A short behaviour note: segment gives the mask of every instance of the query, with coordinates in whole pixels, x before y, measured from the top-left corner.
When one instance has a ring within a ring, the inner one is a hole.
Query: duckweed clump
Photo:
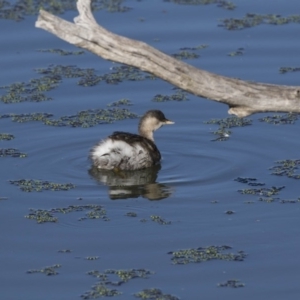
[[[96,218],[98,219],[100,218],[104,220],[108,220],[105,209],[102,206],[98,205],[70,205],[70,206],[62,208],[56,208],[48,210],[36,209],[30,209],[30,213],[29,214],[25,216],[25,218],[38,221],[36,222],[38,223],[53,222],[57,222],[58,218],[53,216],[55,215],[53,214],[59,213],[68,214],[66,213],[76,212],[80,212],[86,210],[96,211],[101,217]],[[79,219],[80,221],[84,219],[90,218],[91,219],[95,219],[94,217],[90,217],[89,212],[88,214],[87,212],[86,217]]]
[[[230,279],[223,283],[219,283],[218,286],[221,287],[227,287],[238,288],[246,286],[244,285],[246,284],[242,283],[238,280],[234,279]]]
[[[266,184],[264,183],[257,182],[257,179],[256,178],[244,177],[239,177],[233,180],[241,183],[248,184],[250,186],[263,186]]]
[[[277,114],[270,116],[264,117],[259,119],[259,121],[264,122],[271,124],[277,125],[294,124],[298,119],[299,114],[295,113],[287,113],[285,114]]]
[[[6,141],[11,140],[15,138],[14,135],[5,133],[0,133],[0,140],[8,140]]]
[[[270,188],[248,189],[244,189],[240,190],[237,191],[241,193],[242,194],[253,195],[257,195],[266,197],[270,197],[278,194],[285,186],[277,187],[274,186]]]
[[[180,60],[187,59],[195,59],[200,57],[200,55],[196,53],[189,51],[184,50],[179,52],[171,55],[173,56],[173,57]]]
[[[52,100],[52,98],[45,95],[44,93],[53,89],[58,86],[61,80],[60,76],[50,75],[52,76],[45,76],[41,78],[35,79],[31,79],[28,83],[22,82],[18,83],[14,83],[8,86],[1,86],[0,89],[6,89],[6,94],[0,96],[0,101],[1,101],[7,104],[10,103],[16,103],[28,101],[31,102],[40,102],[45,101]]]
[[[201,5],[216,4],[218,7],[223,8],[229,10],[233,10],[237,7],[236,6],[233,2],[222,0],[163,0],[166,2],[170,2],[183,5]]]
[[[128,99],[121,99],[119,100],[114,102],[107,105],[109,107],[117,107],[123,105],[127,106],[131,106],[132,104],[132,102]]]
[[[105,273],[106,275],[110,274],[117,275],[120,279],[119,283],[118,281],[117,284],[118,285],[127,282],[132,279],[137,278],[148,278],[148,276],[153,274],[153,272],[145,269],[136,269],[120,270],[108,269],[110,270],[106,270]],[[114,284],[115,285],[116,283],[109,282],[110,284]]]
[[[98,260],[99,258],[99,256],[89,256],[85,258],[86,260],[95,261],[93,260]]]
[[[293,15],[286,17],[282,17],[281,15],[269,14],[255,14],[249,13],[244,16],[244,17],[239,19],[231,18],[227,19],[223,19],[221,24],[219,26],[223,27],[228,30],[240,30],[260,25],[262,24],[281,25],[292,23],[300,23],[300,15]]]
[[[56,126],[61,127],[65,126],[76,127],[81,127],[86,128],[95,126],[101,124],[106,124],[111,123],[118,120],[131,119],[139,117],[137,114],[131,112],[127,109],[115,107],[110,109],[93,109],[81,111],[74,115],[68,116],[64,116],[58,119],[46,119],[44,122],[45,125]]]
[[[129,212],[125,214],[127,215],[125,216],[132,217],[137,217],[137,213],[133,212]]]
[[[237,50],[232,52],[228,53],[228,56],[234,57],[237,56],[242,56],[244,53],[244,48],[238,48]]]
[[[279,176],[286,176],[290,178],[299,179],[300,179],[300,174],[297,174],[295,173],[298,169],[300,165],[300,159],[294,159],[296,160],[288,159],[286,160],[284,160],[276,161],[276,165],[270,168],[271,171],[272,169],[272,173],[271,174]]]
[[[171,221],[167,221],[162,218],[162,217],[154,215],[151,215],[150,217],[152,221],[156,222],[161,225],[170,225],[171,223]]]
[[[65,127],[65,126],[86,128],[95,126],[100,124],[104,124],[113,123],[114,121],[137,118],[139,116],[136,114],[131,112],[127,109],[115,107],[108,109],[94,109],[79,111],[76,115],[64,116],[57,119],[50,118],[54,116],[52,114],[44,113],[13,114],[0,115],[0,119],[3,118],[11,118],[12,121],[21,123],[26,122],[36,121],[40,121],[49,126]]]
[[[34,121],[40,121],[44,122],[49,118],[53,116],[52,114],[46,113],[30,113],[26,114],[14,114],[0,115],[0,119],[3,118],[11,118],[11,120],[15,122],[22,123]]]
[[[82,299],[93,299],[101,297],[113,297],[121,294],[123,294],[115,289],[110,289],[106,287],[103,283],[96,283],[98,284],[94,285],[90,291],[88,291],[82,295],[81,296]]]
[[[84,51],[68,51],[60,49],[39,49],[36,51],[46,53],[51,53],[58,54],[62,56],[79,55],[81,55],[85,53]]]
[[[279,69],[279,73],[284,74],[288,72],[296,72],[300,71],[300,67],[282,67]]]
[[[40,192],[44,190],[60,191],[64,191],[69,190],[75,188],[75,185],[70,183],[62,184],[46,181],[30,179],[29,180],[25,179],[20,179],[22,180],[10,180],[9,182],[14,185],[19,186],[21,190],[27,192],[31,192],[35,191]]]
[[[5,148],[7,149],[0,148],[0,157],[7,157],[5,156],[16,157],[23,158],[27,157],[27,154],[25,153],[20,152],[18,149],[12,148]]]
[[[68,11],[72,11],[76,10],[76,2],[72,0],[58,1],[34,0],[30,1],[24,0],[18,0],[12,2],[2,1],[0,7],[0,18],[4,19],[8,19],[16,21],[20,21],[24,19],[27,15],[37,15],[41,8],[53,14],[62,14]],[[92,11],[102,10],[106,10],[109,12],[126,12],[132,8],[130,8],[122,5],[123,0],[114,1],[100,0],[93,0],[92,3]]]
[[[231,134],[231,131],[227,129],[234,127],[241,127],[248,126],[252,124],[252,120],[244,118],[232,117],[227,117],[229,118],[219,119],[214,119],[207,121],[203,122],[206,124],[215,124],[219,125],[219,129],[216,131],[211,132],[219,137],[211,141],[224,141],[228,140]]]
[[[207,261],[212,260],[216,260],[239,261],[243,261],[247,254],[242,251],[238,251],[236,254],[232,253],[225,253],[223,252],[233,248],[223,245],[225,246],[215,246],[203,247],[188,249],[181,250],[167,253],[172,255],[171,259],[173,264],[179,264],[198,263]]]
[[[103,296],[115,296],[121,294],[121,292],[114,290],[109,289],[106,285],[119,286],[127,282],[132,279],[137,278],[148,278],[149,274],[150,275],[154,273],[150,271],[145,269],[135,269],[121,270],[109,269],[102,273],[96,270],[90,271],[87,274],[95,277],[101,281],[96,284],[92,289],[81,296],[84,299],[88,299],[95,298]],[[115,276],[116,276],[121,280],[117,281],[114,281],[110,278]]]
[[[183,90],[179,88],[173,88],[174,91],[175,89],[175,93],[169,96],[170,95],[165,95],[159,94],[155,95],[152,101],[157,102],[175,101],[185,101],[189,100],[187,96],[188,93]]]
[[[40,269],[36,269],[28,270],[27,273],[29,274],[38,273],[42,273],[48,276],[58,275],[59,274],[56,270],[56,269],[61,267],[61,265],[60,264],[57,264],[43,268],[39,270]]]
[[[149,299],[166,300],[179,300],[179,298],[170,294],[164,294],[160,289],[154,288],[150,288],[152,289],[143,289],[143,290],[139,292],[134,294],[135,297],[143,299]]]

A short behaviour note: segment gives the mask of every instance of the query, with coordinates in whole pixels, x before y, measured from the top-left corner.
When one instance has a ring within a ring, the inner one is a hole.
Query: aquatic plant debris
[[[21,123],[35,121],[40,121],[49,126],[66,127],[64,126],[87,128],[95,126],[101,124],[106,124],[121,120],[128,119],[138,118],[138,115],[124,108],[115,107],[108,109],[92,109],[80,111],[77,114],[68,116],[63,116],[57,119],[52,119],[53,115],[46,113],[39,113],[17,114],[12,114],[0,115],[0,119],[3,118],[11,118],[12,121]]]
[[[53,53],[58,54],[62,56],[77,55],[81,55],[85,53],[85,52],[81,50],[79,51],[68,51],[60,49],[39,49],[36,51],[46,53]]]
[[[233,10],[237,7],[236,6],[233,2],[221,0],[163,0],[166,2],[171,2],[176,4],[187,5],[201,5],[216,4],[218,7],[223,8],[229,10]]]
[[[159,94],[155,95],[152,101],[157,102],[175,101],[185,101],[189,100],[187,95],[189,94],[185,91],[179,88],[173,88],[174,91],[175,89],[175,93],[169,96],[170,95],[165,95]]]
[[[9,148],[3,149],[5,148],[0,148],[0,157],[4,157],[9,156],[14,157],[23,158],[27,157],[27,154],[25,153],[20,152],[18,149],[13,148]]]
[[[267,116],[262,118],[259,118],[259,121],[264,122],[271,124],[278,125],[293,124],[298,120],[299,114],[300,113],[288,113],[284,114],[275,114],[271,116]]]
[[[232,57],[239,56],[243,55],[245,50],[244,48],[238,48],[237,50],[229,53],[227,55]]]
[[[132,102],[128,99],[120,99],[120,100],[113,102],[109,104],[106,105],[109,107],[114,107],[118,106],[117,107],[122,105],[129,106],[133,105]]]
[[[14,135],[5,133],[0,133],[0,140],[6,140],[7,141],[11,140],[15,138]]]
[[[285,186],[276,187],[274,186],[270,188],[249,189],[245,189],[239,190],[237,191],[241,193],[242,194],[253,195],[257,195],[266,197],[270,197],[278,194]]]
[[[225,282],[221,283],[218,284],[219,287],[227,287],[238,288],[246,286],[244,285],[246,284],[242,283],[238,280],[234,279],[230,279]]]
[[[89,291],[88,291],[81,295],[81,298],[84,299],[93,299],[101,297],[112,297],[120,295],[122,293],[115,289],[110,289],[105,286],[106,285],[102,283],[98,283],[95,285],[91,287],[93,288]]]
[[[54,216],[54,214],[59,213],[65,214],[73,212],[79,212],[87,210],[91,211],[86,213],[84,218],[79,219],[79,220],[88,219],[100,219],[100,218],[106,221],[109,220],[106,215],[106,211],[102,206],[98,205],[90,204],[86,204],[88,205],[71,205],[67,207],[57,208],[47,210],[39,209],[31,209],[29,210],[29,214],[24,217],[32,220],[36,220],[37,223],[56,222],[58,222],[58,218]],[[90,212],[96,212],[97,216],[98,217],[94,217],[94,214],[90,214]]]
[[[106,296],[115,296],[121,294],[121,292],[117,290],[113,290],[106,287],[109,285],[115,286],[119,286],[127,282],[132,279],[137,278],[142,278],[147,279],[150,275],[154,274],[153,272],[145,269],[125,269],[127,270],[119,269],[121,270],[113,269],[103,271],[102,273],[96,270],[90,271],[87,274],[95,277],[100,280],[97,284],[92,287],[92,289],[81,296],[84,299],[89,299],[101,297]],[[113,279],[116,275],[120,280],[114,282]]]
[[[45,68],[37,68],[33,71],[43,76],[40,78],[35,78],[28,81],[27,83],[23,82],[19,82],[6,86],[0,86],[0,90],[5,90],[5,94],[0,96],[0,101],[6,103],[16,103],[28,101],[37,102],[54,100],[45,93],[57,87],[63,82],[63,79],[78,78],[77,84],[84,87],[91,87],[99,84],[102,82],[109,84],[117,84],[123,81],[137,81],[149,79],[156,79],[156,77],[151,74],[149,74],[138,69],[127,65],[121,65],[113,66],[110,73],[102,75],[98,75],[95,69],[88,68],[86,69],[80,68],[74,65],[50,65]]]
[[[49,91],[57,87],[61,80],[61,77],[57,76],[46,76],[36,79],[32,79],[27,83],[24,82],[14,83],[8,86],[1,86],[0,89],[6,90],[6,95],[0,95],[0,101],[1,101],[7,104],[10,103],[18,103],[27,101],[32,102],[39,102],[52,100],[52,98],[45,95],[45,92]]]
[[[59,191],[64,191],[69,190],[75,188],[75,185],[71,183],[62,184],[58,183],[33,179],[22,179],[18,180],[9,180],[10,183],[14,185],[19,186],[21,190],[27,192],[31,192],[35,191],[40,192],[44,190]]]
[[[162,217],[155,215],[151,215],[150,217],[152,221],[156,222],[161,225],[170,225],[171,223],[171,221],[167,221],[162,218]]]
[[[152,289],[143,289],[143,290],[139,292],[134,294],[135,297],[143,299],[148,299],[165,300],[179,300],[179,298],[170,294],[164,294],[160,289],[154,288],[150,288]]]
[[[60,274],[56,271],[56,269],[61,267],[61,265],[60,264],[57,264],[43,268],[39,270],[40,269],[32,269],[27,271],[28,274],[38,273],[42,273],[46,275],[47,276],[51,276]]]
[[[296,72],[300,71],[300,67],[280,67],[279,72],[279,73],[284,74],[288,72]]]
[[[219,129],[216,131],[211,132],[215,135],[219,135],[217,136],[219,137],[211,141],[224,141],[228,140],[231,134],[231,131],[227,129],[234,127],[241,127],[248,126],[252,124],[252,120],[244,118],[240,118],[233,116],[234,117],[230,117],[221,119],[214,119],[207,121],[204,122],[204,124],[215,124],[219,125]]]
[[[237,178],[233,180],[241,183],[249,184],[247,185],[252,186],[263,186],[266,184],[264,183],[257,182],[257,179],[256,178],[246,177],[237,177]]]
[[[11,2],[2,1],[0,8],[0,18],[4,19],[8,19],[16,21],[22,21],[26,16],[33,15],[37,15],[40,9],[42,8],[50,13],[58,15],[65,13],[69,11],[76,11],[76,2],[72,0],[57,1],[37,0],[28,1],[24,0],[19,0]],[[123,5],[123,0],[112,1],[102,0],[93,0],[92,3],[92,11],[105,10],[112,13],[119,12],[128,12],[131,8]]]
[[[228,30],[240,30],[256,26],[263,24],[279,25],[283,25],[291,23],[300,23],[300,15],[293,15],[285,17],[280,16],[282,15],[276,14],[260,14],[248,13],[242,18],[230,18],[221,20],[222,22],[219,26],[224,28]]]
[[[273,172],[270,174],[274,175],[281,176],[286,176],[290,178],[296,179],[300,179],[300,174],[294,173],[299,169],[300,163],[300,159],[288,159],[284,160],[276,161],[276,165],[270,168],[270,170]]]
[[[243,261],[247,255],[244,251],[239,251],[236,253],[223,253],[233,248],[229,246],[223,245],[225,246],[213,246],[203,247],[173,251],[169,252],[172,256],[171,260],[173,264],[182,264],[195,263],[199,263],[211,260],[215,260],[238,261]]]

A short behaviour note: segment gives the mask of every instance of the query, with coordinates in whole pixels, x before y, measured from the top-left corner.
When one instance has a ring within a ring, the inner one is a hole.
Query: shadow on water
[[[172,193],[171,187],[156,182],[158,174],[161,168],[160,163],[150,168],[140,170],[130,171],[119,171],[117,172],[113,170],[100,170],[94,166],[88,170],[89,173],[98,183],[107,185],[109,188],[108,192],[110,199],[114,200],[121,199],[125,199],[141,197],[146,198],[149,200],[161,200],[170,197]]]

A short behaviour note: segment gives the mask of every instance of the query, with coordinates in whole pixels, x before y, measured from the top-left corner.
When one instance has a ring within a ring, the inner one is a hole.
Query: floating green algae
[[[0,133],[0,140],[8,140],[6,141],[11,140],[15,138],[14,135],[5,133]]]
[[[98,284],[94,285],[90,291],[88,291],[82,295],[81,296],[82,299],[93,299],[101,297],[112,297],[120,295],[122,293],[115,289],[110,289],[106,287],[103,283],[96,283]]]
[[[224,141],[228,140],[231,134],[231,131],[227,129],[234,127],[241,127],[248,126],[252,124],[252,120],[244,118],[240,118],[233,116],[234,117],[230,117],[221,119],[214,119],[207,121],[203,122],[206,124],[214,124],[219,125],[219,129],[216,131],[211,132],[214,133],[212,134],[219,136],[215,139],[211,141]]]
[[[228,53],[228,56],[234,57],[237,56],[242,56],[244,53],[244,48],[238,48],[237,50],[232,52]]]
[[[69,249],[61,249],[63,250],[58,250],[58,253],[70,253],[73,251]]]
[[[300,67],[282,67],[279,69],[279,73],[284,74],[290,72],[296,72],[300,71]]]
[[[14,83],[8,86],[1,86],[0,89],[6,89],[6,94],[0,96],[0,101],[1,101],[7,104],[10,103],[16,103],[28,101],[31,102],[40,102],[45,101],[52,100],[52,98],[45,95],[44,93],[53,89],[58,86],[62,78],[58,76],[46,76],[36,79],[32,79],[27,83],[24,82]]]
[[[61,267],[61,265],[60,264],[56,264],[51,266],[50,266],[40,269],[32,269],[27,271],[28,274],[39,273],[46,274],[44,275],[51,276],[60,274],[56,271],[56,269]]]
[[[76,115],[64,116],[57,119],[54,119],[52,114],[44,113],[15,114],[0,115],[0,119],[3,118],[11,118],[11,120],[19,123],[35,121],[40,121],[49,126],[66,127],[64,126],[75,127],[79,127],[86,128],[95,126],[101,124],[106,124],[121,120],[137,118],[138,115],[124,108],[114,107],[109,109],[94,109],[79,111]]]
[[[98,219],[100,218],[106,221],[109,220],[106,215],[106,213],[105,209],[101,206],[92,204],[93,205],[71,205],[67,207],[50,209],[51,210],[35,209],[31,209],[29,210],[29,214],[24,217],[32,220],[36,220],[37,223],[56,222],[58,222],[58,218],[54,216],[54,214],[59,213],[65,214],[73,212],[79,212],[87,210],[91,211],[86,213],[84,218],[80,218],[79,221],[81,221],[84,219]],[[96,212],[97,216],[102,216],[95,218],[93,214],[91,216],[90,212]]]
[[[242,194],[253,195],[257,195],[266,197],[270,197],[278,194],[285,186],[276,187],[274,186],[270,188],[249,189],[245,189],[239,190],[237,191],[241,193]]]
[[[20,123],[35,121],[41,121],[45,122],[48,118],[52,117],[54,115],[47,113],[29,113],[27,114],[12,114],[0,115],[0,119],[3,118],[11,118],[12,121]]]
[[[109,104],[106,105],[109,107],[117,107],[123,105],[127,106],[131,106],[132,104],[132,102],[128,99],[120,99],[120,100],[113,102]]]
[[[285,114],[275,114],[271,116],[264,117],[259,119],[259,121],[264,122],[271,124],[278,125],[293,124],[298,120],[299,114],[297,113],[287,113]]]
[[[223,253],[233,248],[229,247],[231,246],[227,246],[216,246],[202,247],[169,252],[172,256],[171,260],[173,264],[179,264],[198,263],[213,260],[240,261],[243,261],[247,255],[243,251],[239,251],[236,253]]]
[[[64,191],[69,190],[75,188],[75,185],[71,183],[62,184],[46,181],[30,179],[21,179],[19,180],[9,180],[10,183],[14,185],[19,186],[22,191],[29,192],[37,191],[40,192],[44,190],[59,191]]]
[[[196,53],[189,51],[183,50],[179,52],[171,55],[173,56],[173,57],[177,59],[183,60],[184,59],[195,59],[200,57],[200,55]]]
[[[241,183],[249,184],[247,185],[252,186],[264,186],[265,184],[266,183],[262,183],[258,182],[256,178],[246,177],[237,177],[237,178],[233,180]]]
[[[225,28],[225,29],[232,30],[239,30],[256,26],[263,24],[280,25],[282,25],[292,23],[300,23],[300,15],[293,15],[286,17],[282,17],[281,15],[271,14],[256,14],[248,13],[242,18],[233,18],[223,19],[222,24],[218,25]]]
[[[36,0],[18,0],[13,2],[3,1],[0,2],[0,18],[4,19],[8,19],[12,20],[19,21],[23,20],[26,16],[33,15],[37,15],[41,8],[53,14],[62,14],[68,11],[76,11],[76,1],[70,0],[58,1]],[[109,12],[125,12],[130,10],[131,8],[122,5],[123,0],[93,0],[92,3],[92,11],[105,10]]]
[[[223,8],[229,10],[233,10],[237,7],[236,6],[233,2],[221,0],[163,0],[166,2],[170,2],[183,5],[201,5],[216,4],[218,7]]]
[[[100,259],[99,258],[99,256],[88,256],[84,259],[92,261]]]
[[[129,212],[125,214],[127,215],[125,216],[132,217],[137,217],[137,213],[133,212]]]
[[[218,284],[219,287],[227,287],[238,288],[243,287],[246,285],[238,280],[234,279],[230,279],[225,282],[221,283]]]
[[[103,272],[102,273],[96,270],[90,271],[87,274],[97,278],[99,280],[100,280],[97,284],[93,286],[91,290],[80,296],[84,299],[90,299],[107,296],[115,296],[121,294],[118,290],[110,289],[106,286],[110,285],[115,286],[119,286],[127,282],[132,279],[137,278],[142,278],[146,279],[150,275],[154,273],[150,271],[145,269],[131,269],[123,270],[110,269]],[[113,279],[116,275],[119,279],[118,281],[113,281]]]
[[[167,221],[161,217],[156,215],[151,215],[150,217],[152,221],[153,221],[161,225],[170,225],[171,223],[171,221]]]
[[[68,51],[60,49],[39,49],[36,51],[46,53],[51,53],[58,54],[62,56],[79,55],[81,55],[85,53],[85,52],[81,50],[82,51]]]
[[[170,294],[164,294],[160,289],[154,288],[150,288],[152,289],[143,289],[143,290],[139,292],[134,294],[135,297],[143,299],[148,299],[165,300],[179,300],[179,298]]]
[[[288,159],[284,160],[276,161],[276,165],[270,168],[270,169],[272,172],[271,174],[279,176],[286,176],[290,178],[299,179],[300,179],[300,174],[294,173],[299,169],[300,163],[300,159]]]
[[[173,88],[174,91],[175,89],[175,93],[171,95],[165,95],[159,94],[155,95],[152,101],[157,102],[175,101],[187,101],[188,99],[188,93],[185,91],[179,88]]]
[[[5,148],[7,149],[0,148],[0,157],[7,157],[5,156],[16,157],[23,158],[27,157],[27,154],[25,153],[20,152],[18,149],[12,148]]]

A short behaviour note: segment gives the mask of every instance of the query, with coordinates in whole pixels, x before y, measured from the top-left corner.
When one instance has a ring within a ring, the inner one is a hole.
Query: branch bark
[[[198,96],[224,103],[229,105],[229,114],[233,114],[239,117],[244,117],[254,113],[271,111],[292,112],[300,113],[300,86],[293,86],[275,85],[242,81],[242,80],[230,78],[211,73],[194,67],[176,59],[142,42],[114,34],[97,24],[92,14],[90,7],[90,0],[77,0],[77,7],[80,15],[74,18],[74,23],[66,21],[43,10],[40,11],[38,19],[35,26],[50,32],[62,39],[77,46],[88,50],[105,59],[133,66],[145,71],[149,72],[162,79],[178,87]]]

